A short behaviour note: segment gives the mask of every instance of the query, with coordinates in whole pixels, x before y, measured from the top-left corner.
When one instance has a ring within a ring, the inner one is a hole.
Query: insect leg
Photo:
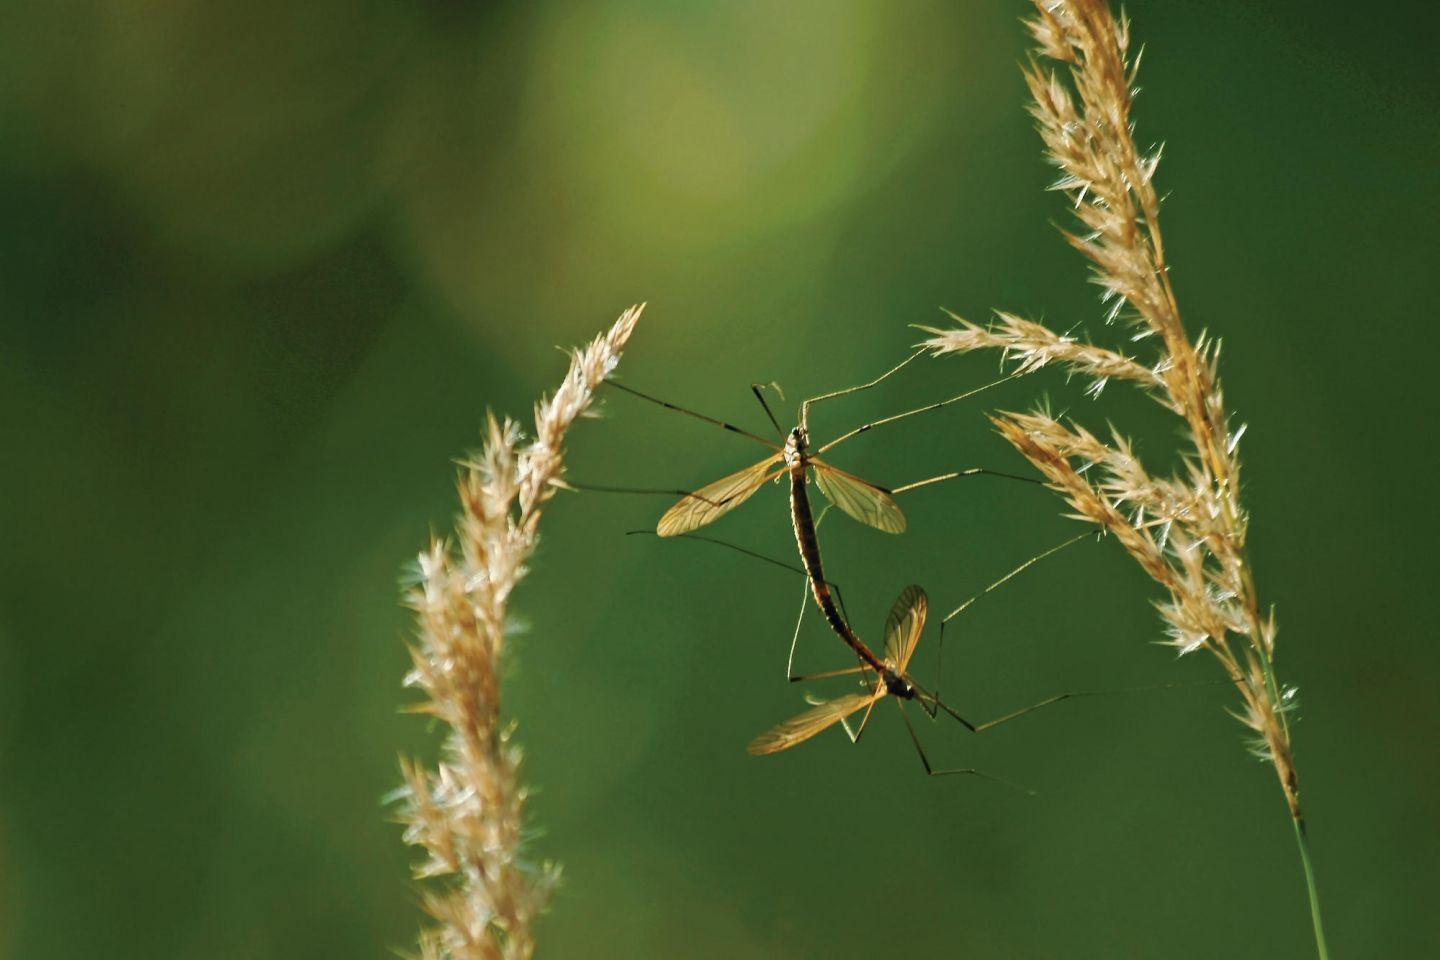
[[[872,699],[867,706],[864,714],[857,728],[852,730],[848,722],[848,718],[842,719],[842,724],[852,743],[857,743],[866,728],[875,704],[880,698]]]
[[[937,483],[960,478],[975,476],[992,476],[1024,482],[1043,485],[1044,481],[1040,478],[1030,477],[977,467],[950,472],[890,489],[891,496]]]
[[[857,435],[883,425],[889,424],[914,415],[935,410],[974,396],[997,385],[1013,380],[1017,377],[1013,374],[938,402],[929,404],[861,425],[822,446],[815,452],[818,455]],[[874,385],[874,383],[814,399],[821,399],[856,391]],[[882,380],[900,368],[898,367],[879,378]]]
[[[858,666],[804,675],[797,675],[793,669],[793,661],[804,616],[809,604],[810,585],[807,579],[802,592],[801,606],[792,638],[786,673],[788,682],[799,682],[848,675],[870,671],[872,668],[857,656]],[[832,585],[838,592],[838,588]]]
[[[831,392],[807,399],[801,404],[800,426],[808,431],[808,410],[811,405],[818,402],[852,394],[874,387],[900,370],[925,353],[923,349],[912,354],[904,360],[880,376],[866,383]],[[833,441],[826,448],[834,445]]]
[[[897,698],[896,702],[907,730],[927,775],[933,777],[955,775],[971,775],[994,781],[1030,796],[1036,795],[1034,791],[975,768],[935,769],[928,760],[917,734],[904,708],[903,702]]]

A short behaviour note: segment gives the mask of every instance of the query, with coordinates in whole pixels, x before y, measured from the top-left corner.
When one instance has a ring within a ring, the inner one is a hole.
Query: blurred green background
[[[1084,267],[1052,230],[1065,216],[1023,109],[1021,4],[1001,3],[279,3],[4,4],[0,21],[0,958],[383,957],[410,944],[418,921],[404,847],[379,798],[397,784],[397,751],[434,752],[423,720],[399,715],[409,622],[398,601],[401,571],[453,513],[452,460],[477,445],[486,407],[523,416],[564,369],[555,347],[587,340],[634,300],[651,303],[621,370],[630,385],[762,430],[749,383],[778,380],[789,401],[870,378],[903,356],[942,304],[978,320],[997,305],[1106,337]],[[977,739],[943,723],[921,731],[938,764],[970,764],[1039,789],[1035,799],[971,778],[927,781],[891,709],[855,749],[834,733],[777,758],[747,757],[748,738],[804,705],[782,674],[800,579],[707,545],[622,535],[655,522],[665,498],[572,494],[556,502],[516,610],[529,622],[506,689],[527,752],[539,853],[564,861],[567,881],[539,932],[546,957],[855,957],[908,950],[975,957],[1312,956],[1298,859],[1273,773],[1247,756],[1223,686],[1065,703]],[[1258,582],[1281,622],[1281,676],[1301,689],[1298,762],[1335,956],[1420,956],[1438,952],[1436,641],[1433,612],[1434,358],[1437,68],[1422,9],[1237,2],[1129,5],[1145,54],[1139,140],[1165,143],[1166,235],[1187,322],[1224,336],[1227,398],[1242,420]],[[1056,693],[1212,678],[1215,665],[1160,649],[1154,590],[1114,543],[1075,547],[965,613],[946,659],[945,694],[976,719]],[[920,581],[942,611],[1076,528],[1044,490],[980,478],[910,494],[911,533],[891,539],[842,519],[826,525],[826,555],[862,634],[873,637],[899,588]],[[890,486],[959,466],[1024,469],[980,414],[1050,400],[1095,428],[1117,423],[1159,468],[1172,452],[1175,423],[1120,386],[1095,403],[1050,374],[840,448],[837,463]],[[571,477],[593,483],[691,487],[756,459],[758,446],[613,392],[605,416],[573,433]],[[817,437],[991,379],[995,358],[935,361],[815,415]],[[714,534],[783,559],[794,553],[778,488],[715,526]],[[843,650],[812,618],[801,643],[804,669],[845,665]],[[932,672],[933,631],[916,661]]]

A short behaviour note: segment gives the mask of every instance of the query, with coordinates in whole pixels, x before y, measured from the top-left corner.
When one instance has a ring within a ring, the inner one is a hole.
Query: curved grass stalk
[[[1232,430],[1218,379],[1219,341],[1188,337],[1169,278],[1158,218],[1160,203],[1153,182],[1160,152],[1143,153],[1135,146],[1131,116],[1136,65],[1128,58],[1129,23],[1113,18],[1106,0],[1034,0],[1038,15],[1028,23],[1038,56],[1024,72],[1033,100],[1031,109],[1049,157],[1061,172],[1052,188],[1065,194],[1082,229],[1064,236],[1092,265],[1093,281],[1102,288],[1109,319],[1130,323],[1136,342],[1156,344],[1154,356],[1144,362],[1002,312],[988,329],[963,321],[951,330],[934,330],[924,345],[937,355],[1000,348],[1023,374],[1052,364],[1090,379],[1095,394],[1111,379],[1136,383],[1183,420],[1189,444],[1182,475],[1165,479],[1149,472],[1120,434],[1102,440],[1075,423],[1060,423],[1044,412],[992,417],[998,431],[1034,465],[1081,518],[1107,528],[1169,596],[1157,606],[1168,627],[1170,642],[1183,653],[1204,648],[1218,659],[1241,695],[1239,719],[1256,734],[1255,751],[1275,769],[1293,823],[1306,881],[1318,956],[1325,960],[1327,951],[1293,755],[1289,718],[1294,692],[1280,683],[1275,670],[1276,627],[1273,612],[1262,612],[1246,544],[1248,517],[1240,501],[1240,466],[1236,451],[1244,427]],[[1040,57],[1062,65],[1059,71],[1040,66]]]
[[[417,637],[410,647],[413,665],[405,685],[419,688],[426,698],[410,710],[432,716],[447,726],[442,759],[432,770],[417,760],[401,759],[404,784],[397,793],[407,843],[424,848],[425,856],[414,868],[424,908],[436,922],[419,936],[424,960],[526,960],[534,954],[533,925],[560,876],[555,864],[530,864],[524,857],[526,787],[520,781],[521,750],[512,741],[513,725],[501,721],[501,661],[509,629],[509,600],[536,546],[538,522],[564,473],[563,441],[570,426],[589,409],[596,388],[615,367],[643,307],[626,311],[608,332],[574,353],[561,387],[535,406],[535,438],[526,444],[516,423],[487,415],[487,438],[481,454],[463,466],[458,483],[461,510],[452,543],[436,539],[419,558],[420,582],[407,599],[417,616]]]

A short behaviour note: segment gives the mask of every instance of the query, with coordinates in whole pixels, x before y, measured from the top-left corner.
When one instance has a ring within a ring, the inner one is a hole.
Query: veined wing
[[[663,537],[676,536],[704,526],[745,501],[767,481],[779,474],[781,467],[772,471],[772,467],[782,459],[782,454],[777,454],[754,465],[725,477],[689,494],[669,509],[661,518],[657,525],[657,534]]]
[[[928,611],[928,597],[919,585],[910,585],[902,591],[887,618],[884,629],[884,647],[886,658],[892,662],[900,673],[904,673],[913,654],[923,629]]]
[[[830,501],[844,512],[859,521],[887,533],[902,533],[906,527],[906,518],[887,491],[812,457],[809,462],[815,469],[817,486]]]
[[[883,685],[877,692],[847,695],[828,701],[823,702],[809,710],[781,723],[752,740],[746,749],[753,755],[765,755],[785,750],[812,737],[885,695]]]

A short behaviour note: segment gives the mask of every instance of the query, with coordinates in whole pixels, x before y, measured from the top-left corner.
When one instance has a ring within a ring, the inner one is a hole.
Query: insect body
[[[808,469],[813,469],[817,486],[842,511],[861,522],[887,533],[902,533],[907,525],[904,515],[891,496],[891,492],[838,469],[810,454],[805,427],[799,426],[791,430],[782,448],[761,439],[777,452],[760,462],[715,481],[684,497],[664,514],[657,525],[657,534],[668,537],[690,532],[715,520],[747,500],[766,483],[788,473],[792,480],[792,492],[796,483],[804,484]]]
[[[861,522],[888,533],[902,533],[907,524],[903,513],[891,498],[893,494],[955,478],[987,474],[1034,482],[1033,478],[1016,476],[978,467],[955,471],[892,489],[877,486],[820,460],[819,455],[863,432],[925,412],[941,409],[1013,378],[1007,377],[943,400],[863,424],[820,447],[814,454],[809,452],[808,415],[811,405],[873,388],[899,371],[922,354],[919,350],[872,381],[808,399],[801,404],[798,424],[780,445],[728,423],[648,395],[613,380],[607,381],[614,387],[670,409],[700,419],[749,438],[774,451],[763,460],[686,495],[661,518],[656,531],[660,536],[674,536],[689,532],[711,522],[750,498],[764,483],[796,468],[813,467],[817,486],[841,510]],[[757,385],[751,387],[779,435],[784,435]]]
[[[876,678],[867,691],[814,703],[812,708],[778,725],[750,742],[748,752],[758,755],[780,752],[798,744],[841,722],[853,742],[860,738],[875,704],[887,696],[894,697],[912,741],[928,775],[971,774],[997,780],[1001,779],[972,768],[934,770],[904,709],[905,701],[916,701],[932,720],[943,710],[972,732],[981,732],[1050,705],[1078,696],[1090,696],[1094,693],[1060,693],[985,723],[973,724],[940,699],[937,686],[932,692],[910,677],[909,667],[928,616],[928,598],[922,587],[913,584],[901,591],[885,623],[883,634],[883,658],[875,658],[863,642],[844,626],[852,646],[862,658],[861,666],[814,675],[812,679],[875,671]],[[1087,532],[1071,538],[1022,563],[950,612],[941,622],[940,646],[943,650],[944,625],[982,598],[1043,559],[1091,536]],[[851,731],[847,719],[861,710],[866,711],[857,729]],[[817,578],[824,587],[823,576],[810,580],[814,589]],[[803,495],[794,500],[804,505]],[[813,539],[813,525],[808,529]]]
[[[789,433],[783,455],[790,482],[790,500],[793,531],[806,576],[817,605],[833,631],[853,649],[861,661],[882,677],[886,675],[886,666],[855,634],[836,606],[824,574],[815,523],[807,489],[807,466],[816,462],[807,456],[807,439],[803,427],[796,427]],[[842,479],[838,487],[831,481],[829,499],[849,514],[880,529],[888,529],[871,520],[890,520],[893,527],[893,517],[899,517],[899,529],[903,529],[904,517],[886,493],[835,470],[835,479]],[[830,470],[817,469],[817,486]],[[860,509],[868,505],[874,509]]]
[[[810,709],[776,726],[757,737],[749,744],[748,751],[756,755],[776,753],[799,744],[862,710],[866,713],[856,732],[846,728],[853,741],[859,738],[876,703],[888,696],[895,698],[926,771],[931,775],[979,772],[971,769],[937,771],[932,768],[903,708],[904,701],[916,701],[932,718],[942,709],[972,731],[980,730],[918,684],[908,675],[908,667],[924,627],[928,611],[928,597],[919,585],[910,585],[901,592],[887,618],[884,629],[884,657],[876,668],[878,679],[870,690],[817,703]]]
[[[798,425],[784,434],[758,387],[751,387],[778,433],[785,437],[782,446],[734,425],[653,397],[613,380],[614,387],[670,409],[710,423],[764,445],[774,451],[764,459],[682,496],[658,521],[655,532],[662,537],[683,536],[718,519],[753,496],[765,484],[788,474],[792,527],[812,596],[829,626],[856,653],[862,668],[883,676],[882,661],[859,640],[838,608],[825,577],[807,483],[812,471],[817,489],[834,505],[853,518],[885,533],[900,533],[906,529],[906,517],[891,495],[954,478],[986,474],[1033,482],[1033,478],[1021,477],[976,467],[947,473],[892,489],[880,487],[822,461],[818,455],[872,428],[955,403],[1004,381],[996,381],[951,398],[865,424],[810,452],[807,415],[812,404],[874,387],[917,357],[917,352],[873,381],[805,400],[800,407]],[[787,669],[790,680],[800,679]]]

